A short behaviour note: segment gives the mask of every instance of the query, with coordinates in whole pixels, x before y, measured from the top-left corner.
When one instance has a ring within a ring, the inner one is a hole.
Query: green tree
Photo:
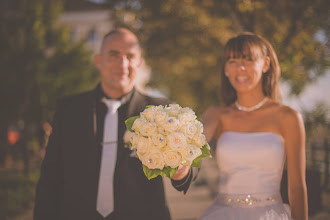
[[[219,71],[222,58],[221,56],[225,42],[231,37],[243,31],[250,31],[261,35],[269,40],[277,52],[282,70],[282,79],[290,83],[292,94],[299,94],[303,89],[305,85],[324,73],[329,60],[326,56],[329,51],[328,46],[325,42],[319,41],[314,37],[317,32],[326,31],[322,36],[328,36],[329,24],[327,1],[323,0],[297,0],[293,1],[281,0],[275,2],[270,0],[184,0],[180,1],[170,0],[162,0],[158,1],[150,0],[107,0],[108,5],[112,10],[112,16],[117,25],[126,26],[134,30],[139,36],[145,48],[147,62],[151,67],[153,72],[150,85],[168,91],[170,97],[182,105],[189,106],[200,113],[208,106],[218,103],[217,95],[219,91],[220,80]]]
[[[321,102],[316,105],[313,109],[307,111],[303,111],[304,118],[306,130],[307,158],[307,168],[314,170],[318,170],[322,174],[320,179],[321,183],[322,189],[328,191],[329,189],[330,175],[330,150],[329,146],[330,140],[330,112],[329,108],[326,104]]]
[[[306,110],[302,112],[304,117],[306,132],[306,139],[308,140],[308,144],[312,144],[310,143],[315,142],[319,145],[323,145],[324,139],[330,141],[330,111],[327,105],[326,104],[321,102],[317,104],[314,108],[308,111],[306,111]]]
[[[62,0],[22,0],[18,1],[2,1],[0,9],[0,64],[1,68],[0,79],[0,101],[1,105],[0,124],[0,141],[3,147],[7,127],[10,123],[21,120],[25,123],[25,138],[30,139],[35,136],[38,127],[43,120],[51,120],[57,99],[64,95],[78,92],[94,86],[96,82],[96,72],[90,58],[91,56],[90,52],[85,49],[83,42],[74,43],[70,41],[70,34],[69,30],[59,24],[57,19],[62,10]]]

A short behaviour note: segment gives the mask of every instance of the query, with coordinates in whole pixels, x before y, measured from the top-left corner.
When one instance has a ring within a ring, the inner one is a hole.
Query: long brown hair
[[[229,105],[233,103],[237,99],[237,95],[235,90],[232,86],[225,74],[225,64],[229,58],[243,58],[247,56],[254,60],[268,56],[270,59],[270,64],[269,68],[267,72],[263,73],[262,80],[262,86],[264,95],[276,101],[281,101],[282,95],[279,84],[280,71],[280,67],[278,61],[277,56],[273,48],[269,42],[263,38],[253,33],[246,32],[230,39],[225,46],[224,50],[224,54],[221,75],[221,92],[220,96],[225,105]]]

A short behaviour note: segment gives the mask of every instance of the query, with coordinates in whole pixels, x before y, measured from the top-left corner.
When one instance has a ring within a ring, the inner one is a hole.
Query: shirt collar
[[[119,100],[121,101],[121,105],[126,104],[131,98],[135,90],[135,89],[134,87],[131,91],[125,94],[117,99],[114,100]],[[96,92],[97,100],[100,101],[104,98],[108,99],[112,99],[110,98],[106,95],[102,89],[100,84],[98,84],[98,86],[96,88]]]

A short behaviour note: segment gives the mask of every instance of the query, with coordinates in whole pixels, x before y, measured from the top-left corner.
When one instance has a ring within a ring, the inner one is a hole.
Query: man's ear
[[[140,56],[139,60],[137,64],[137,67],[140,67],[143,61],[142,57]]]
[[[95,54],[94,57],[94,61],[95,65],[99,70],[100,68],[100,64],[101,58],[100,54]]]

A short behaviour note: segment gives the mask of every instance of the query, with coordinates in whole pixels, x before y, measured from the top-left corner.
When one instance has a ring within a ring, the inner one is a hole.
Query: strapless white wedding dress
[[[242,132],[224,132],[217,142],[216,155],[220,173],[218,195],[214,202],[205,212],[200,218],[200,220],[275,220],[292,220],[289,205],[283,203],[280,194],[280,185],[284,164],[285,157],[284,140],[281,136],[274,133],[268,132],[240,133]]]

